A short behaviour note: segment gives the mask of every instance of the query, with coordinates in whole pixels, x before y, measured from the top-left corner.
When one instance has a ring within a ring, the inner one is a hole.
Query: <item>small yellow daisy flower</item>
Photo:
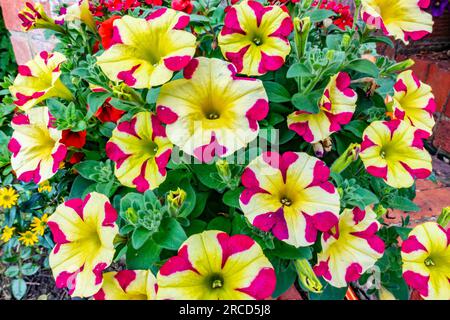
[[[3,187],[5,188],[0,188],[0,206],[4,208],[8,208],[9,209],[17,204],[17,201],[19,197],[18,193],[12,188],[10,187]]]
[[[14,233],[15,229],[15,227],[11,227],[5,226],[3,229],[2,234],[0,238],[4,243],[7,243],[12,237]]]
[[[35,217],[33,217],[31,224],[31,230],[38,235],[43,236],[45,229],[47,225],[48,218],[48,214],[44,214],[41,218]]]
[[[38,241],[38,239],[37,234],[31,231],[25,231],[27,232],[20,233],[19,241],[26,246],[31,246],[35,245]]]
[[[52,190],[52,186],[50,184],[48,180],[47,180],[43,182],[38,185],[38,192],[40,193],[47,192],[51,192]]]

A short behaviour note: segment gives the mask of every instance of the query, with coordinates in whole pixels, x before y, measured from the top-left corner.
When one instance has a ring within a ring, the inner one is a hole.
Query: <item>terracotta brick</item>
[[[422,82],[426,82],[428,81],[429,73],[430,68],[433,62],[432,61],[412,56],[414,57],[410,57],[415,61],[415,65],[412,68],[412,69]]]
[[[418,189],[416,199],[413,201],[422,209],[418,212],[411,212],[407,213],[397,210],[391,211],[388,215],[391,219],[385,218],[385,221],[390,224],[400,224],[403,216],[405,219],[409,214],[410,218],[410,227],[428,221],[435,221],[441,212],[442,208],[450,206],[450,187],[442,187],[433,188],[422,191]]]
[[[441,119],[437,124],[435,128],[434,134],[433,145],[449,154],[450,154],[450,120],[446,119]]]
[[[436,64],[438,63],[434,63],[430,65],[429,76],[427,82],[432,88],[434,93],[438,110],[436,111],[441,112],[443,108],[448,102],[450,94],[449,95],[450,81],[450,70],[445,68],[441,65]],[[449,117],[450,115],[450,110],[447,110]]]
[[[0,3],[2,7],[3,15],[6,27],[12,31],[22,31],[22,29],[20,21],[17,17],[20,10],[24,7],[25,3],[30,0],[0,0]],[[45,9],[50,13],[50,7],[48,1],[41,1]]]
[[[33,55],[29,44],[28,37],[26,33],[18,32],[12,32],[11,37],[10,37],[13,48],[16,58],[16,60],[19,65],[25,63],[31,59],[32,59]]]

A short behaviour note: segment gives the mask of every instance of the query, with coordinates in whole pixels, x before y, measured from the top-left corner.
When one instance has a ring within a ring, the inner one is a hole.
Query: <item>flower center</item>
[[[214,289],[218,289],[222,288],[224,284],[224,280],[222,276],[219,274],[213,274],[209,279],[209,283],[211,288]]]
[[[10,196],[6,195],[4,196],[3,197],[3,201],[7,202],[11,200]]]
[[[220,114],[218,112],[212,111],[214,112],[210,112],[206,113],[206,118],[210,120],[216,120],[220,118]]]
[[[158,148],[157,144],[151,141],[148,141],[145,147],[146,153],[150,155],[150,157],[151,157],[155,156],[158,150]]]
[[[258,46],[262,45],[262,41],[260,37],[256,36],[257,37],[254,37],[252,41],[253,41],[254,44]]]
[[[283,206],[290,206],[292,205],[292,201],[288,198],[287,197],[283,197],[280,201]]]
[[[431,257],[428,257],[424,262],[427,267],[431,267],[436,265],[434,261],[433,261]]]

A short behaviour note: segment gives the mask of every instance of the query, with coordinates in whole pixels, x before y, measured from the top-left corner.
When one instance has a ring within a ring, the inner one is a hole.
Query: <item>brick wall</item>
[[[22,31],[20,21],[17,16],[19,12],[24,6],[24,3],[31,0],[0,0],[0,4],[2,8],[3,17],[6,25],[11,34],[11,40],[18,64],[22,64],[26,62],[39,52],[43,50],[52,50],[54,46],[55,40],[53,39],[46,40],[42,30],[34,30],[26,33]],[[34,0],[33,2],[38,2],[42,3],[48,14],[54,16],[56,6],[64,2],[64,0]]]

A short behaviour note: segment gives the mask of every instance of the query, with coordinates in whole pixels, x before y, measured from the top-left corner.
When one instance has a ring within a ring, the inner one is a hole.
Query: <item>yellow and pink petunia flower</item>
[[[97,29],[95,20],[90,8],[89,0],[79,0],[67,8],[61,8],[61,16],[58,18],[62,21],[69,22],[78,22],[76,21],[82,22],[93,31],[96,32]]]
[[[21,21],[22,29],[25,31],[29,31],[35,29],[51,29],[57,31],[63,31],[62,27],[56,24],[54,20],[47,15],[42,4],[40,3],[34,3],[26,2],[22,10],[19,12],[18,17]]]
[[[103,274],[103,283],[101,289],[92,297],[96,300],[154,300],[156,296],[156,279],[150,270],[123,270],[118,272],[108,272]]]
[[[429,300],[450,300],[450,229],[445,229],[435,222],[426,222],[426,223],[416,226],[409,235],[408,239],[403,242],[401,252],[403,264],[403,277],[408,285],[418,291],[422,298]]]
[[[322,250],[318,255],[318,260],[314,270],[317,275],[322,277],[334,287],[346,287],[350,282],[358,280],[362,274],[375,265],[376,261],[382,257],[384,252],[385,247],[383,241],[376,234],[380,227],[377,217],[371,208],[367,207],[364,211],[358,208],[350,209],[345,209],[339,218],[339,223],[329,231],[322,234],[321,242],[322,246]]]
[[[184,300],[246,300],[255,299],[259,300],[267,298],[273,293],[276,283],[276,276],[270,261],[265,257],[261,248],[254,240],[245,235],[238,235],[230,236],[223,232],[210,230],[190,237],[182,244],[177,256],[170,258],[161,268],[157,276],[158,289],[157,294],[157,299]]]
[[[393,36],[395,39],[399,39],[408,44],[408,39],[418,40],[432,32],[433,22],[431,14],[424,11],[430,4],[430,0],[399,0],[395,1],[389,0],[362,0],[361,16],[367,25],[380,29],[387,35]]]
[[[286,58],[290,51],[290,44],[288,38],[293,29],[292,21],[288,13],[280,7],[276,6],[263,6],[260,2],[254,1],[244,1],[239,4],[233,6],[229,8],[224,19],[224,26],[219,35],[218,43],[225,58],[231,62],[236,66],[238,73],[255,76],[262,75],[270,71],[274,71],[283,66]]]
[[[181,148],[182,151],[207,163],[216,156],[225,157],[244,147],[258,136],[259,128],[258,122],[266,117],[269,108],[267,95],[261,81],[256,79],[237,77],[235,67],[230,63],[217,59],[201,58],[193,58],[184,71],[184,78],[172,81],[162,86],[157,102],[157,114],[163,123],[167,124],[167,134],[171,142]]]
[[[392,108],[393,114],[396,119],[405,120],[409,121],[413,126],[426,131],[431,134],[435,123],[433,115],[436,109],[436,105],[432,91],[430,86],[420,81],[412,71],[405,71],[398,76],[397,81],[394,86],[394,92]]]
[[[413,185],[415,179],[425,179],[431,174],[432,170],[431,157],[423,145],[423,139],[428,138],[429,133],[411,126],[407,121],[395,120],[389,121],[377,121],[370,124],[363,133],[360,156],[367,170],[372,175],[384,179],[387,184],[395,188],[408,188]]]
[[[60,142],[62,135],[62,131],[55,129],[53,123],[55,119],[51,116],[47,107],[39,107],[31,109],[27,114],[18,114],[13,117],[11,124],[14,131],[8,145],[8,148],[12,154],[11,159],[11,165],[16,174],[18,179],[25,182],[33,182],[38,184],[51,178],[57,172],[67,153],[67,147]]]
[[[276,238],[296,247],[304,247],[313,244],[316,240],[319,231],[326,232],[338,223],[338,219],[340,208],[340,199],[335,187],[328,180],[330,173],[329,168],[321,161],[304,153],[287,152],[282,155],[272,152],[267,152],[252,161],[244,171],[242,175],[242,183],[245,188],[240,197],[240,206],[246,217],[254,226],[266,232],[271,231]]]
[[[162,8],[152,13],[145,19],[125,16],[113,22],[114,30],[112,42],[112,46],[99,57],[97,63],[109,78],[114,81],[122,81],[130,87],[139,88],[149,88],[161,85],[169,81],[172,77],[174,72],[183,69],[193,57],[196,49],[196,37],[192,34],[183,30],[189,23],[189,16],[181,12],[166,8]]]
[[[344,72],[340,73],[332,77],[324,92],[323,96],[319,102],[319,112],[315,114],[308,113],[304,111],[297,111],[288,116],[287,122],[289,128],[304,138],[304,140],[310,143],[316,143],[324,140],[330,136],[331,134],[340,130],[342,125],[348,124],[352,118],[356,107],[357,95],[355,91],[350,88],[351,79],[348,74]]]
[[[115,162],[115,175],[122,184],[128,187],[135,188],[140,192],[157,188],[166,179],[166,166],[170,158],[172,150],[172,145],[166,135],[166,131],[156,116],[149,112],[141,112],[133,116],[132,120],[120,122],[113,131],[112,136],[106,145],[106,152],[108,157]]]
[[[58,288],[68,287],[70,296],[77,297],[90,297],[99,291],[102,286],[103,280],[102,273],[112,262],[115,251],[113,241],[119,230],[116,223],[117,213],[105,195],[93,192],[82,199],[71,199],[58,206],[56,210],[49,218],[48,225],[52,233],[55,244],[49,258],[49,263]]]
[[[14,103],[22,110],[26,112],[37,104],[49,98],[56,97],[68,100],[72,100],[73,96],[67,87],[60,81],[61,72],[60,67],[66,60],[65,56],[57,52],[51,53],[44,51],[25,64],[18,67],[18,74],[13,84],[9,89],[12,95],[15,99]]]

